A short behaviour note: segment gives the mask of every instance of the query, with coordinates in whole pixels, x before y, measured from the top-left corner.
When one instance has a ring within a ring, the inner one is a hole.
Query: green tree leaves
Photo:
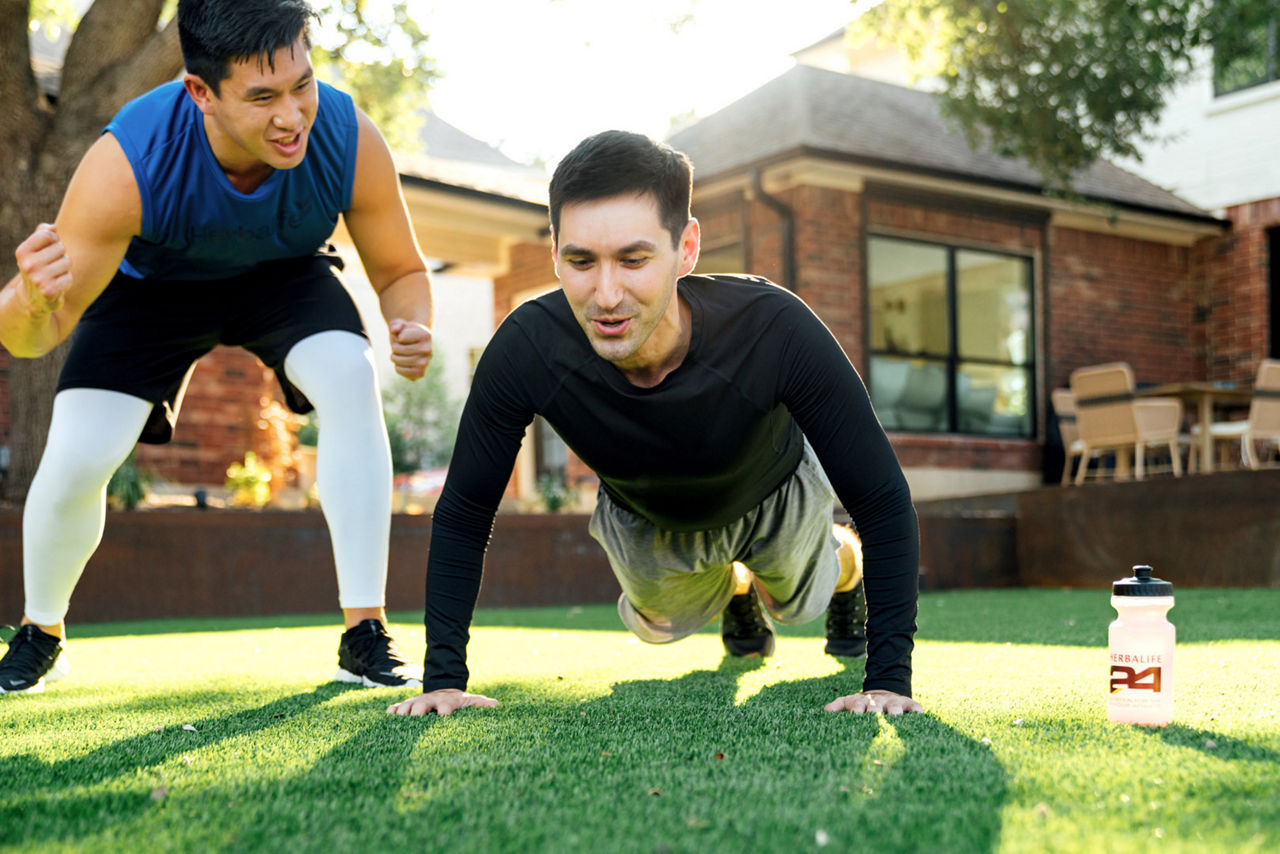
[[[314,33],[312,59],[319,77],[351,94],[357,104],[381,130],[394,150],[411,153],[422,149],[418,137],[431,83],[438,75],[435,63],[427,54],[428,35],[421,29],[403,2],[386,3],[361,0],[321,0],[313,3],[322,21]]]
[[[983,145],[1000,154],[1027,160],[1043,175],[1051,189],[1069,190],[1072,175],[1102,157],[1140,157],[1139,144],[1148,140],[1172,89],[1189,75],[1200,50],[1216,43],[1220,53],[1238,43],[1245,28],[1275,11],[1274,0],[910,0],[887,0],[853,23],[851,37],[873,36],[903,49],[917,77],[937,77],[945,93],[944,112],[959,123],[973,145]]]

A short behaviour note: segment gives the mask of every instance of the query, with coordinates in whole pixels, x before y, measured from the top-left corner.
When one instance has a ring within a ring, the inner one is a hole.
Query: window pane
[[[705,250],[700,253],[695,270],[696,274],[715,274],[719,273],[740,274],[747,270],[747,266],[744,259],[743,247],[741,243],[735,243],[717,248]]]
[[[870,364],[870,386],[873,405],[885,429],[941,432],[947,430],[947,375],[944,363],[918,359],[910,359],[887,356],[872,356]]]
[[[567,468],[567,447],[560,437],[541,416],[536,416],[534,424],[536,444],[535,468],[539,478],[546,476],[558,481],[564,481]]]
[[[1004,436],[1032,436],[1031,407],[1029,403],[1030,387],[1030,370],[1018,367],[1003,367],[981,364],[961,363],[957,379],[957,412],[959,432]]]
[[[868,383],[876,411],[886,430],[950,432],[995,436],[1026,437],[1034,436],[1034,356],[1031,261],[1024,257],[890,238],[868,239],[869,334],[870,356]]]
[[[987,360],[1025,366],[1030,360],[1031,330],[1028,260],[1004,255],[962,250],[956,252],[957,278],[957,336],[959,340],[958,355],[962,358]]]
[[[1214,44],[1214,95],[1222,95],[1268,82],[1276,78],[1277,28],[1274,6],[1260,6],[1245,10],[1248,16],[1236,24],[1232,40]]]
[[[868,244],[868,267],[870,291],[870,346],[873,351],[907,354],[947,355],[950,348],[947,305],[947,249],[940,247],[884,238],[872,238]]]

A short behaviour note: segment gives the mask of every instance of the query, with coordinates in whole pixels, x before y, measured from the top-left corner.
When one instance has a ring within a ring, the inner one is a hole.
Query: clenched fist
[[[389,321],[388,325],[391,345],[391,359],[398,374],[414,381],[424,376],[432,356],[432,335],[430,329],[425,325],[397,318]]]
[[[72,285],[70,260],[53,224],[41,223],[32,234],[17,247],[15,254],[22,281],[20,293],[31,314],[37,316],[50,314],[62,307],[64,295]]]

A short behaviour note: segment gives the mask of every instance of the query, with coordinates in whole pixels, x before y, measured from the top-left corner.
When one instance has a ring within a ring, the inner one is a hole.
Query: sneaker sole
[[[338,668],[331,680],[352,684],[358,684],[364,687],[377,688],[395,688],[422,687],[421,680],[410,679],[396,685],[392,685],[374,681],[367,677],[353,673],[343,668]]]
[[[0,695],[7,694],[39,694],[44,692],[46,687],[44,678],[43,678],[35,684],[25,689],[7,689],[0,687]]]

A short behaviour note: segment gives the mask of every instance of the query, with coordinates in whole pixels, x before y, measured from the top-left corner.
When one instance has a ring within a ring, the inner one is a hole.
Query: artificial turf
[[[1105,591],[1016,590],[933,593],[922,595],[913,684],[927,714],[892,718],[825,714],[823,703],[858,686],[863,665],[823,656],[820,623],[782,631],[774,658],[726,661],[714,630],[667,647],[644,646],[621,630],[611,606],[481,611],[469,649],[473,689],[500,699],[502,706],[417,719],[386,716],[383,709],[411,691],[365,690],[330,682],[339,631],[325,618],[201,620],[72,627],[72,676],[40,696],[0,696],[0,851],[253,851],[440,850],[455,846],[496,852],[995,851],[1280,851],[1280,722],[1275,711],[1280,660],[1280,590],[1178,590],[1175,724],[1155,731],[1106,721],[1106,623],[1113,617]],[[420,651],[424,635],[413,614],[395,614],[395,633],[406,650]]]

